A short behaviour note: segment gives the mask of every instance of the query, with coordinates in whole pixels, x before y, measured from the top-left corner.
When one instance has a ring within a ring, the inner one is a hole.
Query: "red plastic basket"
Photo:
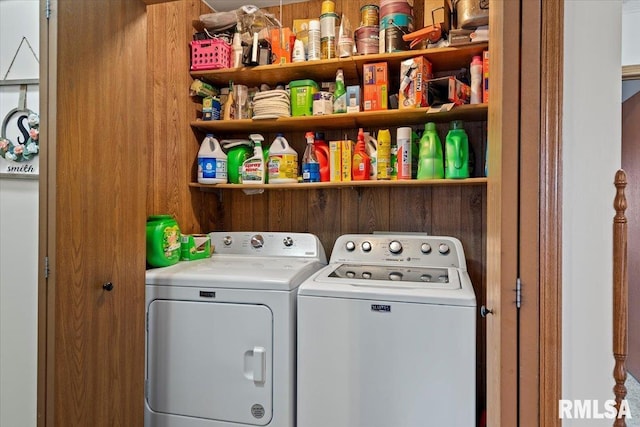
[[[225,68],[230,68],[231,52],[231,45],[221,39],[217,39],[212,39],[191,41],[191,70],[207,70]]]

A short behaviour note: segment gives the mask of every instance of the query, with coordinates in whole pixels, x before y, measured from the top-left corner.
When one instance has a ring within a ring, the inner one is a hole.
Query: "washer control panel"
[[[319,256],[324,259],[325,257],[324,250],[319,240],[315,235],[307,233],[263,232],[210,232],[211,241],[214,246],[214,254],[245,255],[249,256],[298,257],[307,257],[314,258]]]
[[[457,238],[446,236],[411,235],[398,234],[352,234],[341,236],[336,240],[330,262],[355,262],[365,264],[371,264],[392,263],[400,265],[420,265],[434,267],[452,267],[466,269],[466,262],[461,242]]]

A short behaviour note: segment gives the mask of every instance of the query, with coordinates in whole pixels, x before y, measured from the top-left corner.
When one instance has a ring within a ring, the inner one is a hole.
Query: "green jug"
[[[224,140],[222,143],[224,148],[227,149],[227,165],[228,179],[229,183],[239,184],[240,182],[242,163],[247,159],[252,155],[253,151],[251,147],[251,141],[247,140]]]
[[[430,179],[441,179],[445,177],[444,170],[442,144],[437,132],[435,123],[430,122],[425,124],[425,129],[419,143],[418,166],[417,179],[421,180]]]
[[[146,225],[146,253],[147,263],[153,267],[163,267],[175,264],[180,260],[181,252],[181,235],[179,227],[175,219],[170,215],[153,215],[148,217]]]
[[[445,141],[445,177],[448,179],[460,179],[469,178],[469,148],[468,137],[463,126],[463,122],[458,120],[451,122],[451,126]]]

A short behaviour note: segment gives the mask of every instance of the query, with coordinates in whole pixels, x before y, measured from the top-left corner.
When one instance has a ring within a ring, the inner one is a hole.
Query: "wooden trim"
[[[564,0],[542,0],[542,42],[541,113],[540,220],[540,411],[540,425],[549,426],[560,426],[561,422],[558,415],[558,402],[561,397],[562,363],[562,257],[562,169],[561,165],[562,137],[563,67],[564,62],[563,41],[564,15]]]
[[[615,176],[616,195],[613,203],[616,214],[613,221],[613,352],[615,363],[613,374],[615,382],[614,390],[617,411],[619,410],[622,401],[626,397],[627,391],[625,384],[627,375],[625,365],[627,355],[628,337],[628,287],[627,254],[627,219],[625,215],[627,204],[625,193],[627,182],[626,173],[622,170],[618,170]],[[613,427],[626,427],[625,415],[615,420]]]
[[[629,80],[640,79],[640,65],[629,65],[625,66],[622,66],[622,80]]]

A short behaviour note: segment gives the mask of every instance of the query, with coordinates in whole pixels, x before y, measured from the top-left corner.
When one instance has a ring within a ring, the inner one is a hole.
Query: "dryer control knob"
[[[389,243],[389,251],[394,254],[400,254],[402,251],[402,245],[399,241],[395,240],[394,240]]]
[[[422,243],[421,248],[421,252],[425,254],[429,254],[430,253],[432,249],[430,244],[428,243]]]
[[[256,249],[261,248],[263,247],[264,243],[264,239],[262,235],[258,234],[251,237],[251,246]]]
[[[286,247],[289,247],[293,245],[293,239],[291,237],[287,236],[288,237],[284,238],[283,242]]]
[[[356,246],[354,242],[353,241],[350,241],[346,242],[345,246],[347,250],[348,251],[352,251],[354,250]]]
[[[362,278],[365,279],[371,279],[372,275],[370,272],[363,272],[362,274]]]
[[[443,243],[442,242],[439,246],[439,252],[444,255],[448,254],[450,250],[449,246],[447,244]]]
[[[226,247],[227,246],[231,245],[232,241],[232,240],[231,236],[225,236],[223,239],[223,243]]]
[[[362,250],[365,252],[370,252],[372,248],[372,246],[370,242],[368,241],[364,241],[361,245]]]
[[[392,281],[401,281],[403,277],[403,274],[399,272],[393,272],[389,273],[389,279]]]

